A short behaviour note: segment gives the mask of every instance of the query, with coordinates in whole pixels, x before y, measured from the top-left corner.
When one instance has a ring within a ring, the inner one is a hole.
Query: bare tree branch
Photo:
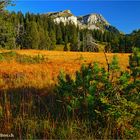
[[[104,53],[107,65],[108,74],[110,71],[110,66],[106,53],[104,48]],[[109,79],[109,76],[108,77]]]
[[[10,4],[11,2],[11,0],[0,0],[0,11],[2,12],[6,6]]]

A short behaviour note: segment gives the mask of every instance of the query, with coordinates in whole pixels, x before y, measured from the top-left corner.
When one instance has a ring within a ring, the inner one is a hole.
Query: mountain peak
[[[65,11],[61,11],[64,13],[72,14],[70,10],[63,10]]]
[[[53,12],[46,14],[49,16],[53,18],[56,23],[64,22],[63,23],[65,24],[70,22],[76,25],[77,27],[77,25],[81,28],[96,29],[104,30],[104,26],[108,26],[110,25],[101,14],[93,13],[82,16],[76,17],[78,16],[74,16],[70,10],[62,10],[64,11],[57,12]]]
[[[87,15],[81,16],[77,19],[79,19],[81,23],[90,25],[95,24],[100,24],[109,25],[109,24],[101,14],[93,13]]]
[[[73,15],[70,10],[63,10],[65,11],[54,12],[50,12],[46,15],[53,17],[53,18],[62,17],[68,17],[73,16]]]

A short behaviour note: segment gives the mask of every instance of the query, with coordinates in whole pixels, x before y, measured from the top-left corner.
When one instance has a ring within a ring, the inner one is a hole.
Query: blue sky
[[[138,29],[140,28],[140,1],[123,1],[105,0],[101,1],[101,0],[96,1],[92,0],[56,0],[58,1],[52,0],[53,1],[45,0],[18,0],[15,2],[16,6],[12,7],[8,7],[7,9],[11,11],[21,11],[24,13],[29,12],[27,11],[34,13],[45,13],[55,11],[59,11],[68,9],[71,10],[74,15],[83,15],[91,13],[98,13],[102,14],[109,23],[125,33],[131,33],[133,30]]]

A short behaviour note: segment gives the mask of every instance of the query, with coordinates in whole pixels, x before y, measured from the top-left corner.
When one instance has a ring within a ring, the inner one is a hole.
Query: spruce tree
[[[5,19],[4,15],[0,15],[0,26],[1,24],[0,29],[0,47],[7,49],[9,49],[16,48],[15,39],[15,32],[14,27],[10,21],[6,18]]]
[[[57,44],[62,44],[63,42],[62,35],[62,31],[59,23],[56,28],[56,39],[57,43],[56,41]]]
[[[25,40],[24,44],[26,48],[37,49],[38,49],[39,41],[39,35],[36,22],[32,21],[33,22],[28,22],[26,25],[26,34],[24,36],[24,42]]]
[[[49,50],[50,49],[51,50],[55,49],[56,41],[56,36],[54,31],[53,30],[51,31],[49,36],[51,41],[50,46]]]
[[[31,25],[31,31],[30,29],[31,39],[32,47],[30,48],[34,49],[38,49],[39,41],[39,35],[36,22],[32,22]]]
[[[37,48],[41,49],[45,49],[46,47],[46,39],[44,30],[40,25],[39,28],[39,47]]]
[[[140,49],[138,48],[134,48],[133,51],[133,53],[130,57],[129,63],[130,65],[131,74],[134,80],[134,82],[136,82],[137,77],[140,77]]]
[[[68,51],[68,45],[67,47],[68,40],[66,35],[65,37],[65,42],[64,51]]]

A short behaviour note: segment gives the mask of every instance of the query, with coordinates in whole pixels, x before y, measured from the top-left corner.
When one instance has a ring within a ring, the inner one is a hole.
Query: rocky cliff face
[[[52,12],[47,14],[48,16],[53,18],[55,20],[53,21],[59,24],[61,22],[65,23],[64,24],[72,22],[70,23],[72,23],[76,25],[76,27],[78,23],[77,22],[77,17],[72,14],[70,10],[66,10],[64,11],[56,12]]]
[[[82,27],[87,27],[89,29],[103,29],[104,24],[106,26],[110,25],[109,24],[104,18],[101,14],[90,14],[88,15],[78,17],[78,20],[81,27],[84,26]]]
[[[77,27],[77,17],[73,16],[69,16],[71,17],[58,17],[54,19],[54,22],[58,23],[63,22],[64,24],[72,22],[70,23],[72,23],[76,25]]]
[[[77,17],[72,14],[70,10],[66,10],[64,11],[56,12],[52,12],[47,14],[48,16],[53,18],[54,22],[58,23],[59,24],[61,22],[65,23],[63,24],[70,23],[70,22],[81,28],[95,29],[99,29],[103,30],[104,28],[104,26],[109,26],[109,24],[104,18],[101,14],[91,14],[83,16],[81,16]]]

